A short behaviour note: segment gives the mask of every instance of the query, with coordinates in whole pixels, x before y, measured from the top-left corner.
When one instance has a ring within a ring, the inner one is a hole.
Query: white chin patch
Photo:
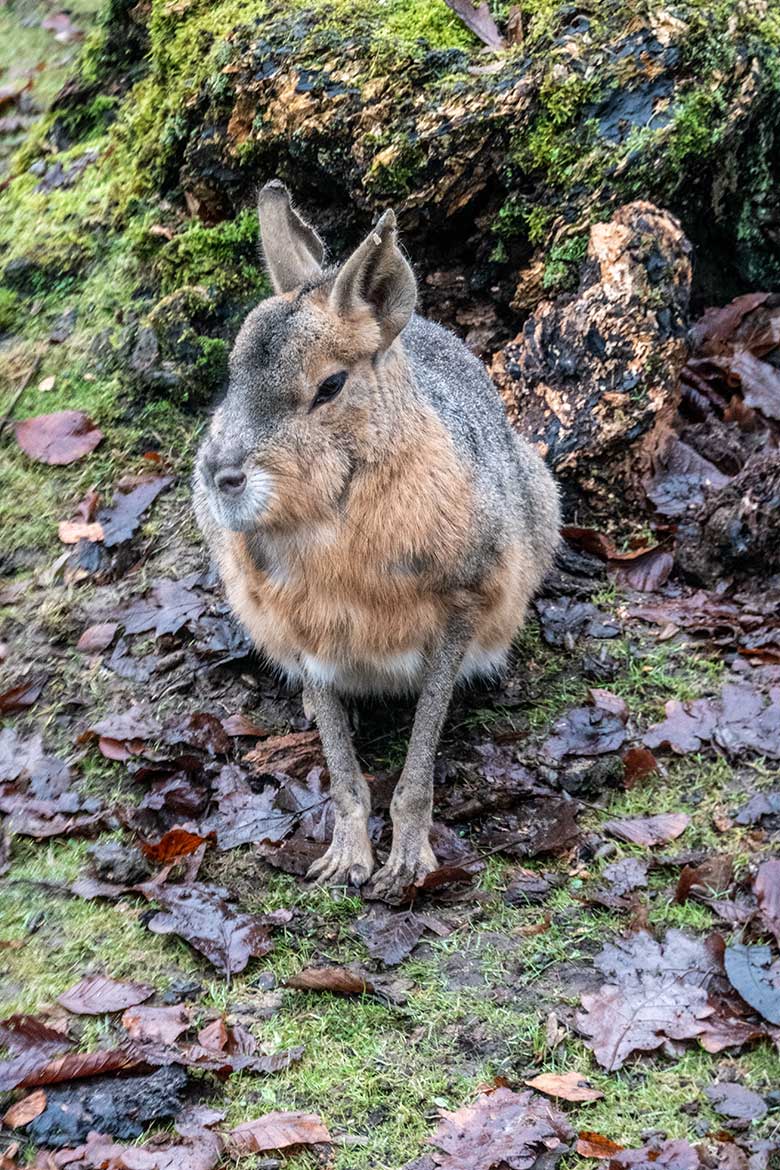
[[[235,532],[245,532],[252,531],[260,525],[272,494],[272,478],[268,473],[255,467],[247,472],[247,482],[244,490],[240,496],[234,497],[227,496],[212,487],[209,493],[209,502],[215,521],[222,527]]]

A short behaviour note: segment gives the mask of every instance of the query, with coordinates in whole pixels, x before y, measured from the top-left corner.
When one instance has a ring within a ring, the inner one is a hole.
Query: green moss
[[[376,44],[378,49],[397,53],[399,47],[411,49],[425,48],[466,50],[475,46],[475,37],[442,0],[394,0],[387,7],[387,11],[376,32]]]
[[[16,293],[10,289],[0,287],[0,334],[5,333],[9,333],[16,327],[19,320],[20,306],[20,300]]]
[[[589,236],[585,234],[579,234],[560,241],[551,248],[545,263],[543,286],[545,290],[558,292],[576,288],[579,276],[579,266],[587,251]]]
[[[270,293],[270,287],[259,262],[257,213],[249,208],[235,218],[214,226],[206,226],[195,220],[189,222],[184,230],[162,246],[156,247],[145,223],[141,230],[144,238],[138,245],[139,257],[151,260],[163,294],[185,285],[205,285],[219,292],[243,298],[259,298]]]
[[[711,91],[699,90],[685,96],[675,116],[670,133],[669,156],[671,166],[681,167],[690,157],[705,158],[719,145],[723,132],[722,116],[726,107],[725,95],[716,89]]]

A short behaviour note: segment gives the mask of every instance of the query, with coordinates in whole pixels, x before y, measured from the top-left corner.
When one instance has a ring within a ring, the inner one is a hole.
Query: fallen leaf
[[[535,905],[544,901],[551,894],[552,884],[545,877],[534,871],[522,868],[518,868],[511,871],[511,880],[504,894],[504,901],[511,905]]]
[[[610,1158],[614,1154],[620,1151],[624,1148],[611,1140],[597,1133],[590,1131],[580,1131],[575,1147],[576,1153],[583,1157],[596,1158]]]
[[[574,1071],[563,1074],[544,1073],[523,1082],[528,1086],[550,1096],[560,1098],[574,1102],[590,1102],[604,1098],[604,1093],[591,1087],[586,1077]]]
[[[405,896],[412,897],[416,891],[430,892],[445,887],[466,883],[473,884],[475,875],[474,868],[457,865],[445,865],[431,871],[418,881],[405,892]]]
[[[502,824],[506,826],[499,829],[488,828],[482,831],[479,838],[480,845],[519,858],[526,858],[558,853],[567,848],[576,840],[579,834],[576,818],[580,806],[572,800],[552,795],[534,797],[524,800],[515,813],[502,817]],[[470,867],[465,867],[468,873],[474,874]]]
[[[450,928],[430,915],[422,915],[409,911],[397,911],[376,907],[355,923],[355,930],[363,941],[370,956],[390,966],[401,963],[413,950],[426,930],[430,929],[441,936],[450,933]]]
[[[671,700],[666,705],[666,720],[650,728],[643,741],[649,748],[668,747],[680,754],[699,751],[710,740],[732,757],[747,751],[780,759],[780,687],[771,691],[768,704],[762,694],[749,685],[726,682],[718,700],[702,699],[686,702]]]
[[[27,1014],[18,1014],[0,1020],[0,1044],[14,1054],[19,1054],[35,1049],[49,1054],[60,1051],[72,1044],[66,1031],[54,1026],[44,1018]]]
[[[100,509],[97,519],[103,533],[102,540],[107,549],[131,539],[138,527],[144,514],[159,494],[170,486],[174,481],[174,476],[161,476],[146,475],[137,477],[124,489],[119,484],[111,507]]]
[[[654,755],[647,748],[633,747],[626,750],[622,757],[624,768],[624,784],[627,789],[633,788],[640,781],[658,772],[658,763]]]
[[[32,800],[25,795],[0,799],[2,810],[9,814],[8,827],[13,834],[32,837],[38,841],[58,836],[88,836],[97,834],[105,825],[107,815],[103,812],[70,814],[61,810],[62,803],[72,803],[64,797],[57,800]]]
[[[698,866],[685,866],[681,872],[675,892],[675,902],[684,903],[691,895],[704,899],[724,894],[730,889],[733,879],[733,862],[728,856],[717,856],[707,860]]]
[[[364,975],[358,974],[343,966],[332,966],[328,967],[306,968],[285,981],[284,987],[310,991],[329,991],[337,994],[350,995],[372,994],[375,989],[374,984]]]
[[[163,908],[147,922],[149,929],[158,934],[176,933],[202,954],[223,974],[230,975],[243,971],[251,957],[261,957],[273,949],[268,927],[280,918],[245,913],[231,907],[217,889],[198,883],[156,886],[148,883],[140,889]]]
[[[119,625],[115,622],[107,622],[93,625],[85,629],[76,644],[76,649],[84,653],[97,653],[107,648],[112,642]]]
[[[490,1170],[504,1164],[515,1167],[533,1167],[540,1157],[551,1151],[566,1152],[566,1144],[575,1136],[565,1117],[544,1098],[529,1091],[520,1093],[501,1087],[492,1092],[481,1094],[472,1104],[468,1104],[453,1112],[442,1112],[440,1124],[428,1141],[438,1150],[433,1156],[435,1164],[445,1170]]]
[[[629,711],[626,701],[621,697],[601,688],[591,687],[588,691],[589,700],[595,708],[616,716],[624,723],[628,721]]]
[[[150,997],[155,992],[152,987],[143,983],[117,981],[101,976],[94,976],[86,978],[58,997],[58,1002],[69,1011],[77,1014],[96,1015],[108,1012],[116,1012],[141,1003]]]
[[[717,712],[711,699],[699,699],[688,701],[670,700],[665,705],[666,718],[660,723],[650,728],[643,738],[644,745],[651,749],[668,748],[679,754],[698,752],[711,738],[717,722]]]
[[[737,813],[734,818],[734,824],[751,826],[760,822],[766,817],[780,817],[780,789],[766,793],[759,793],[752,797]]]
[[[68,765],[58,758],[46,754],[41,734],[37,733],[25,738],[21,736],[11,726],[0,730],[0,781],[27,781],[27,793],[39,800],[48,800],[62,796],[70,789],[71,771]]]
[[[11,1128],[23,1127],[40,1114],[46,1108],[47,1098],[44,1090],[39,1089],[26,1096],[9,1107],[2,1118],[4,1124]]]
[[[660,1048],[667,1039],[679,1040],[695,1038],[702,1032],[702,1022],[710,1013],[705,990],[671,979],[655,979],[624,987],[605,985],[598,992],[582,996],[583,1011],[578,1017],[578,1025],[600,1065],[611,1072],[622,1067],[628,1057],[636,1051],[649,1052]]]
[[[632,560],[614,565],[610,564],[610,576],[618,585],[642,592],[652,592],[660,589],[668,580],[674,567],[674,555],[662,546],[644,550]]]
[[[594,604],[571,597],[566,596],[558,598],[537,598],[533,604],[539,617],[543,638],[550,646],[571,649],[581,637],[610,638],[618,636],[621,628],[613,619],[600,611]]]
[[[229,736],[243,736],[257,738],[263,737],[269,735],[266,729],[256,724],[247,717],[240,713],[223,718],[221,722],[224,730]]]
[[[771,949],[767,946],[750,946],[740,943],[735,943],[725,947],[724,960],[725,971],[732,986],[746,1003],[752,1007],[765,1019],[774,1024],[780,1024],[780,959],[774,960]]]
[[[63,1056],[51,1058],[38,1052],[16,1057],[0,1063],[0,1093],[15,1088],[30,1088],[121,1071],[128,1071],[138,1066],[138,1059],[121,1048],[84,1053],[68,1053]]]
[[[708,999],[707,985],[721,970],[718,959],[702,940],[691,940],[680,931],[669,931],[665,943],[659,944],[645,931],[639,931],[629,938],[605,946],[594,962],[608,980],[597,992],[582,996],[583,1011],[577,1015],[577,1025],[600,1065],[610,1071],[620,1069],[632,1053],[653,1051],[663,1046],[668,1039],[683,1040],[697,1038],[704,1029],[706,1019],[714,1013]]]
[[[173,1044],[183,1032],[189,1028],[191,1020],[190,1011],[183,1003],[166,1007],[151,1007],[147,1005],[137,1005],[126,1010],[123,1015],[121,1022],[131,1039],[140,1043]]]
[[[29,680],[14,686],[0,694],[0,714],[13,714],[27,709],[35,704],[42,693],[45,684]]]
[[[758,869],[753,882],[753,890],[756,895],[760,912],[766,928],[774,934],[780,944],[780,860],[774,858],[762,862]]]
[[[615,819],[605,822],[602,826],[602,830],[631,843],[649,847],[666,843],[679,837],[690,824],[690,817],[686,814],[680,813],[676,814],[670,813],[644,817]]]
[[[658,1170],[659,1167],[668,1170],[700,1170],[701,1164],[697,1151],[685,1140],[671,1140],[633,1150],[625,1150],[613,1155],[608,1170]]]
[[[166,864],[193,853],[202,845],[207,845],[215,841],[215,834],[204,836],[181,827],[175,827],[168,830],[157,843],[141,842],[141,849],[145,856],[157,864]]]
[[[543,751],[554,760],[562,760],[566,755],[584,756],[596,756],[620,750],[626,738],[624,720],[618,716],[597,707],[582,707],[570,710],[555,721],[552,732],[543,745]]]
[[[731,1120],[738,1121],[751,1121],[758,1120],[766,1115],[768,1108],[763,1098],[757,1093],[739,1084],[731,1082],[722,1082],[705,1088],[705,1094],[716,1113]]]
[[[494,50],[499,50],[506,47],[505,41],[499,30],[491,13],[488,3],[484,0],[476,5],[469,0],[444,0],[447,4],[459,17],[463,22],[485,45]]]
[[[604,877],[610,884],[613,893],[618,896],[622,896],[633,891],[647,886],[647,880],[648,868],[646,863],[635,857],[627,857],[605,866],[603,873]]]
[[[228,1152],[235,1156],[299,1146],[330,1142],[331,1138],[328,1130],[318,1115],[299,1112],[289,1112],[273,1111],[253,1120],[245,1122],[232,1130],[227,1137]]]
[[[78,742],[85,742],[91,738],[97,737],[100,751],[106,758],[122,761],[143,751],[147,741],[159,738],[161,730],[158,722],[141,707],[136,705],[123,712],[112,713],[92,725],[79,737]]]
[[[199,575],[193,575],[187,578],[179,580],[162,579],[153,584],[146,598],[120,610],[115,615],[123,626],[127,635],[143,632],[152,631],[156,639],[166,634],[176,634],[183,626],[196,621],[206,611],[206,599],[192,588]]]
[[[33,417],[15,423],[15,434],[17,442],[25,454],[36,461],[52,465],[66,465],[78,460],[96,448],[104,436],[87,415],[80,411],[62,411]]]
[[[295,813],[283,811],[277,807],[278,788],[270,783],[259,792],[255,792],[241,769],[235,765],[228,765],[221,771],[214,789],[217,806],[202,826],[202,831],[216,833],[218,850],[223,851],[232,849],[244,844],[278,843],[288,836],[297,820]]]
[[[739,1048],[767,1036],[767,1028],[761,1021],[744,1019],[728,1013],[728,1009],[720,1011],[706,1020],[704,1028],[698,1038],[699,1044],[705,1051],[715,1054],[729,1048]]]
[[[182,743],[200,750],[207,751],[210,755],[227,754],[231,751],[232,744],[219,719],[209,712],[196,712],[188,715],[166,729],[164,737],[166,742],[174,745]]]

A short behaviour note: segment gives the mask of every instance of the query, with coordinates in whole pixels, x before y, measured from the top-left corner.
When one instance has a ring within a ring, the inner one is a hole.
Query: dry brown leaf
[[[285,982],[284,987],[302,990],[329,991],[339,994],[350,995],[371,994],[374,990],[374,986],[365,976],[355,973],[343,966],[331,966],[333,967],[306,968]]]
[[[86,977],[76,985],[58,997],[58,1002],[68,1010],[76,1014],[96,1015],[105,1013],[119,1011],[138,1004],[151,997],[154,991],[153,987],[141,983],[116,981],[102,976]]]
[[[44,1089],[38,1089],[11,1105],[7,1110],[2,1119],[4,1124],[11,1128],[23,1127],[43,1112],[46,1107],[47,1098]]]
[[[683,813],[670,813],[644,817],[614,819],[605,823],[601,829],[623,840],[636,844],[648,847],[667,843],[681,835],[690,823],[690,817]]]
[[[235,1155],[284,1149],[297,1146],[331,1142],[328,1130],[318,1115],[299,1112],[288,1112],[274,1111],[254,1120],[246,1122],[232,1130],[227,1139],[228,1150]]]
[[[39,462],[51,465],[64,465],[72,463],[94,450],[104,437],[102,433],[87,415],[80,411],[63,411],[23,419],[15,425],[15,434],[18,445],[29,457]]]
[[[528,1086],[551,1096],[575,1102],[590,1102],[603,1098],[605,1093],[591,1087],[586,1078],[574,1070],[563,1074],[544,1073],[524,1082]]]
[[[591,1131],[580,1131],[575,1147],[576,1153],[583,1157],[603,1159],[610,1157],[624,1148],[610,1139]]]
[[[141,842],[141,848],[145,856],[157,864],[167,864],[182,857],[189,856],[202,846],[216,841],[216,833],[209,833],[206,837],[181,827],[173,827],[167,831],[157,843]]]

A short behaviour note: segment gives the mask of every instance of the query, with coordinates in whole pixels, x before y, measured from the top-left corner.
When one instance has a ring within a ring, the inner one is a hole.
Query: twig
[[[13,396],[5,415],[0,422],[0,437],[9,422],[23,394],[38,371],[40,367],[42,359],[41,355],[37,355],[34,360],[32,365],[23,379]]]

